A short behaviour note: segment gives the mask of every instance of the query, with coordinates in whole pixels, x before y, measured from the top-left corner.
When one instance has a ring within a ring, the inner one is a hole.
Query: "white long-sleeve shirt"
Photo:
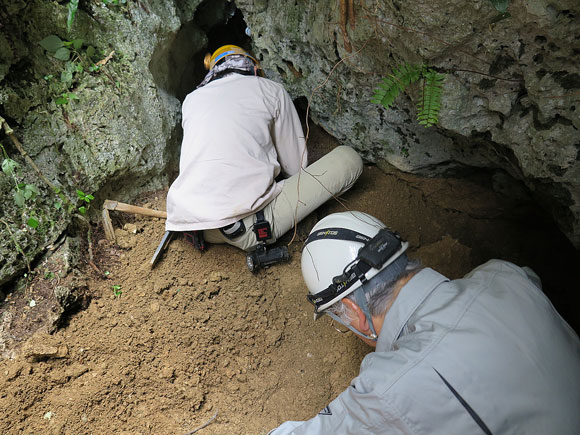
[[[180,174],[168,191],[166,230],[171,231],[184,231],[220,228],[256,212],[273,200],[281,191],[283,181],[276,182],[276,177],[280,174],[286,178],[295,174],[307,164],[307,156],[302,128],[291,98],[280,84],[261,77],[234,74],[213,81],[189,94],[183,104],[183,138],[180,160]]]
[[[463,279],[451,281],[431,269],[423,269],[405,285],[386,315],[377,343],[376,351],[366,356],[362,364],[360,374],[351,385],[314,418],[305,422],[288,421],[274,431],[271,435],[384,434],[580,434],[580,343],[577,335],[560,316],[536,284],[539,280],[535,274],[504,261],[492,260],[474,270]]]

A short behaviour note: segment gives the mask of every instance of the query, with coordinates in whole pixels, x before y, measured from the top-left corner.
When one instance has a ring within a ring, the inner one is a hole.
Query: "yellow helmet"
[[[243,49],[241,47],[234,45],[224,45],[215,50],[211,56],[208,52],[204,59],[204,65],[207,70],[211,70],[218,62],[228,56],[233,55],[241,55],[245,56],[249,58],[255,63],[258,68],[260,68],[258,61]]]

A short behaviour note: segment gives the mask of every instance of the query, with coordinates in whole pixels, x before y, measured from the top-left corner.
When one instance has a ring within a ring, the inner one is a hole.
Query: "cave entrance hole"
[[[204,0],[197,8],[191,21],[184,24],[172,38],[160,44],[152,57],[149,67],[158,88],[181,101],[201,82],[207,72],[203,65],[203,59],[206,53],[211,53],[221,46],[228,44],[238,45],[246,50],[251,51],[251,39],[246,33],[247,26],[242,13],[233,2],[226,0]]]

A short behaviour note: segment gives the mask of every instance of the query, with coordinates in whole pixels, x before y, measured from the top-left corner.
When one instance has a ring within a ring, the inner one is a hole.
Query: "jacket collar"
[[[442,283],[449,280],[444,276],[430,268],[425,268],[412,277],[401,290],[399,294],[385,316],[380,334],[377,341],[376,351],[383,352],[392,350],[394,344],[401,334],[409,319],[421,304],[431,293],[434,289]]]

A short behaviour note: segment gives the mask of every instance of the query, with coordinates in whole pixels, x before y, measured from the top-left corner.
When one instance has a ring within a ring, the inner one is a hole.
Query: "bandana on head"
[[[223,61],[217,65],[214,66],[207,74],[202,82],[196,88],[201,88],[210,82],[215,78],[220,78],[230,74],[226,70],[232,70],[231,74],[236,72],[236,70],[254,74],[257,65],[249,58],[243,55],[230,55]]]

